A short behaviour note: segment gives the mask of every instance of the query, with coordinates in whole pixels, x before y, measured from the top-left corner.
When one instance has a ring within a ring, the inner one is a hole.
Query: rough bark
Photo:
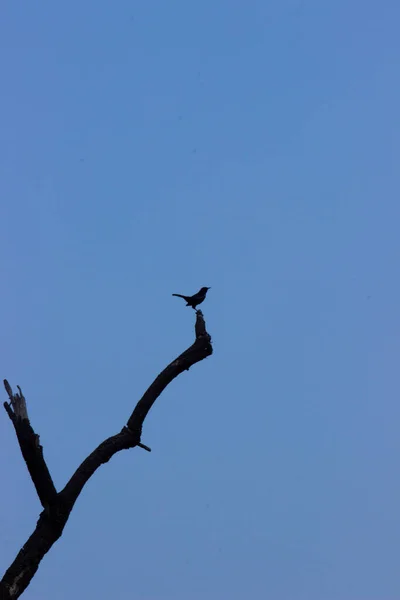
[[[15,395],[5,379],[4,384],[10,401],[4,403],[4,407],[14,426],[23,457],[43,508],[34,531],[17,555],[0,582],[0,600],[14,600],[20,597],[29,584],[36,572],[43,557],[61,536],[74,505],[84,486],[97,469],[112,458],[117,452],[138,446],[148,451],[151,449],[141,442],[142,429],[145,418],[156,400],[171,381],[190,367],[212,354],[211,336],[207,333],[203,313],[199,309],[196,313],[195,342],[163,370],[156,378],[138,402],[127,422],[120,432],[104,440],[81,464],[61,491],[57,492],[44,458],[42,447],[39,443],[39,437],[30,425],[25,399],[20,388]]]

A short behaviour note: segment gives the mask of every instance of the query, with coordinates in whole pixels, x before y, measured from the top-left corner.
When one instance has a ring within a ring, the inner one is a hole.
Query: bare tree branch
[[[43,449],[39,442],[39,435],[36,434],[30,424],[27,411],[26,402],[20,387],[18,386],[19,393],[13,394],[11,387],[6,379],[4,384],[11,403],[4,402],[4,407],[14,426],[22,454],[42,505],[46,509],[55,499],[57,493],[49,471],[43,455]]]
[[[44,509],[40,515],[36,528],[20,551],[0,582],[0,600],[16,600],[28,586],[37,570],[42,559],[61,535],[74,505],[84,486],[97,469],[112,458],[117,452],[138,446],[150,452],[150,448],[141,442],[142,429],[145,418],[156,400],[171,381],[193,365],[212,354],[211,336],[207,333],[203,313],[198,309],[196,317],[195,331],[196,337],[195,342],[160,373],[136,405],[127,423],[120,432],[104,440],[81,464],[63,489],[57,493],[44,459],[38,436],[31,427],[28,417],[25,400],[20,389],[18,394],[13,394],[11,388],[5,379],[4,384],[11,403],[4,402],[4,406],[14,426],[23,456]]]

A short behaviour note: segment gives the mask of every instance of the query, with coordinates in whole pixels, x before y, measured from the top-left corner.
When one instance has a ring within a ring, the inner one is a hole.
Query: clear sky
[[[62,537],[47,555],[24,597],[28,600],[127,600],[398,600],[400,596],[400,410],[399,406],[400,300],[400,172],[400,5],[398,1],[248,0],[165,1],[39,0],[35,2],[3,1],[0,10],[1,78],[0,113],[1,283],[1,376],[22,387],[57,487],[62,487],[80,462],[102,439],[121,430],[139,397],[162,368],[193,341],[194,312],[171,293],[192,294],[202,286],[213,286],[203,307],[215,353],[171,384],[150,413],[142,437],[153,453],[136,450],[119,454],[98,471],[81,494]],[[0,418],[0,565],[3,572],[34,528],[40,507],[5,411]]]

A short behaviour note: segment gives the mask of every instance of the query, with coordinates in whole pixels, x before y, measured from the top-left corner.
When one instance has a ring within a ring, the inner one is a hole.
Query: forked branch
[[[153,404],[170,382],[184,371],[212,354],[211,336],[207,333],[203,313],[199,309],[196,314],[195,339],[193,344],[165,368],[156,378],[138,402],[127,422],[120,432],[106,439],[82,462],[63,489],[57,493],[43,455],[43,449],[39,442],[39,437],[34,431],[29,421],[25,398],[18,386],[18,393],[14,394],[6,379],[4,383],[10,401],[3,404],[14,426],[22,454],[44,510],[40,515],[35,530],[20,551],[0,582],[0,600],[14,600],[20,597],[29,584],[37,570],[42,559],[61,535],[74,505],[84,486],[97,469],[112,458],[117,452],[137,446],[150,451],[141,441],[143,423]]]

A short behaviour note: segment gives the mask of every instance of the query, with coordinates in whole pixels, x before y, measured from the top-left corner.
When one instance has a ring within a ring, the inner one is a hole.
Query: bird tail
[[[172,296],[180,297],[184,299],[186,301],[188,301],[188,297],[185,296],[180,294],[172,294]]]

